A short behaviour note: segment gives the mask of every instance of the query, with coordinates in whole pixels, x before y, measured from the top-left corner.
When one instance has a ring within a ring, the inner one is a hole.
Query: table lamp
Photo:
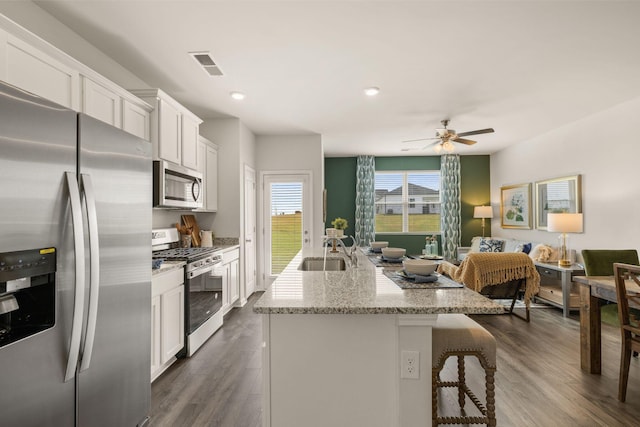
[[[547,213],[547,232],[561,232],[561,241],[560,256],[557,264],[562,267],[569,267],[572,263],[569,257],[569,253],[567,245],[568,238],[567,233],[579,233],[583,231],[583,213]]]
[[[481,218],[482,220],[482,237],[485,237],[485,218],[493,218],[493,211],[491,206],[477,206],[475,207],[474,208],[474,218]]]

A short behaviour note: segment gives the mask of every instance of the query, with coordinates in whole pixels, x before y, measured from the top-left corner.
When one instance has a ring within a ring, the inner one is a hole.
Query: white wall
[[[640,190],[638,170],[640,165],[640,147],[638,121],[640,114],[640,98],[638,98],[506,149],[491,156],[491,198],[495,213],[500,211],[500,186],[538,181],[557,177],[582,174],[582,205],[584,216],[584,233],[570,235],[570,248],[578,251],[582,249],[640,249]],[[492,235],[544,242],[557,246],[557,234],[544,231],[501,229],[498,215],[492,222]]]
[[[238,118],[228,118],[226,119],[205,119],[200,126],[200,134],[218,145],[218,211],[215,215],[211,226],[216,236],[240,238],[241,226],[241,219],[240,210],[243,188],[240,184],[241,179],[240,162],[240,144],[241,124]]]
[[[68,55],[121,86],[128,89],[149,87],[146,83],[60,22],[35,4],[29,1],[0,1],[0,12],[10,19],[64,52]]]
[[[322,220],[322,194],[324,186],[324,156],[321,135],[282,135],[280,136],[258,136],[256,141],[257,175],[264,171],[309,170],[312,174],[312,193],[313,229],[314,245],[320,245],[320,238],[324,233],[324,224]],[[261,208],[258,215],[262,215]]]
[[[321,135],[282,135],[280,136],[258,136],[256,140],[256,170],[258,190],[257,215],[258,226],[262,226],[263,207],[260,203],[264,198],[261,179],[261,173],[267,171],[310,171],[312,175],[312,201],[313,223],[312,229],[313,236],[312,245],[320,245],[320,238],[324,233],[324,224],[322,220],[322,196],[324,185],[324,154]],[[257,257],[256,264],[258,271],[258,287],[264,289],[266,284],[263,278],[264,269],[264,238],[260,231],[257,235]]]

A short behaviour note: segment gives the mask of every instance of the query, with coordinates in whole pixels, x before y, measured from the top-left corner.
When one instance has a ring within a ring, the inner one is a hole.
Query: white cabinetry
[[[152,108],[134,95],[15,23],[0,15],[0,80],[74,110],[82,112],[149,141],[149,119]]]
[[[239,301],[240,286],[239,273],[239,249],[237,248],[223,253],[223,303],[223,313],[225,314],[232,308],[235,303]]]
[[[82,76],[82,111],[86,114],[105,122],[115,127],[121,128],[122,116],[122,105],[120,96],[116,93],[108,88],[94,81],[90,78],[86,76]]]
[[[152,299],[151,320],[152,318],[151,335],[151,380],[153,381],[160,371],[161,364],[161,330],[160,307],[160,295],[154,295]]]
[[[111,82],[98,76],[92,77],[81,75],[82,87],[82,96],[81,111],[84,113],[146,140],[150,139],[150,121],[151,107],[133,95],[125,91]]]
[[[194,116],[183,114],[181,116],[181,145],[182,165],[191,169],[197,169],[198,165],[197,157],[198,153],[199,125],[202,122]]]
[[[78,98],[79,74],[77,70],[55,59],[51,56],[8,33],[3,33],[3,53],[0,63],[4,62],[0,68],[0,78],[10,84],[69,108],[77,110],[79,106]]]
[[[154,380],[176,360],[175,356],[184,346],[184,274],[183,267],[153,276],[152,281],[152,318],[151,341],[151,380]]]
[[[203,174],[204,190],[203,211],[217,211],[218,203],[218,146],[200,135],[198,143],[197,170]]]
[[[146,109],[126,99],[123,99],[122,110],[122,129],[130,133],[146,140],[150,140],[150,108]]]
[[[181,140],[181,118],[180,111],[173,104],[160,98],[157,103],[157,114],[153,114],[157,117],[157,123],[154,124],[153,115],[152,116],[152,141],[154,144],[154,152],[156,151],[155,147],[157,143],[157,157],[177,164],[181,164],[182,156],[180,140]],[[157,133],[153,133],[157,124]],[[156,139],[154,141],[154,135],[156,135]]]
[[[143,89],[130,91],[151,105],[153,109],[150,122],[151,133],[150,138],[153,144],[153,158],[169,161],[193,169],[197,169],[198,142],[199,126],[202,121],[196,116],[160,89]]]

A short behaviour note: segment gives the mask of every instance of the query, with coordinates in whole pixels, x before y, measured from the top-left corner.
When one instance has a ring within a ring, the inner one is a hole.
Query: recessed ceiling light
[[[374,96],[378,94],[380,90],[378,87],[368,87],[370,88],[366,88],[364,91],[367,96]]]
[[[242,100],[245,98],[245,94],[240,92],[231,92],[230,95],[233,99],[238,100]]]

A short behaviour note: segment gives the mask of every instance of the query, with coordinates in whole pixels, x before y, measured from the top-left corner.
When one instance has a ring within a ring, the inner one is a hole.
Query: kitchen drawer
[[[159,274],[152,278],[152,297],[158,295],[162,294],[184,283],[184,269],[182,268],[170,270],[168,272]]]
[[[237,248],[232,250],[224,252],[223,255],[223,264],[225,264],[230,263],[230,262],[239,258],[239,249]]]

